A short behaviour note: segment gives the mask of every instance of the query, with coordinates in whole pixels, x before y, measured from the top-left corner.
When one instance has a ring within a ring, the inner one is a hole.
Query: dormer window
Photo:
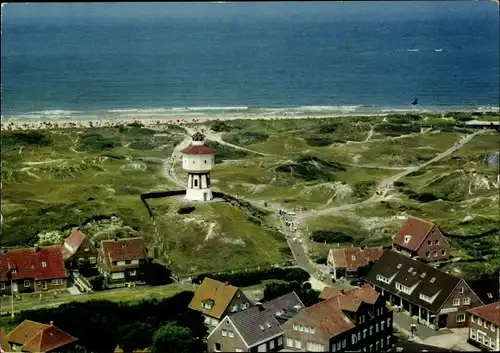
[[[410,267],[408,271],[408,273],[410,273],[415,269],[412,267]]]
[[[493,298],[492,293],[487,293],[488,298],[492,299]]]
[[[42,261],[42,267],[45,267],[43,268],[47,267],[47,263],[44,261]]]
[[[11,271],[11,273],[17,273],[17,269],[15,268],[14,267]]]
[[[355,261],[356,259],[356,258],[353,254],[351,257],[352,261]]]
[[[404,241],[405,243],[409,243],[411,239],[411,236],[409,235],[405,235],[404,237]]]
[[[397,269],[400,269],[402,266],[402,264],[398,264],[397,267]]]
[[[459,293],[462,294],[464,293],[464,288],[462,287],[459,288]]]
[[[425,272],[420,275],[421,278],[425,278],[426,274]]]
[[[433,277],[430,279],[430,283],[434,283],[435,281],[435,277]]]
[[[215,303],[214,301],[215,300],[209,299],[202,302],[203,309],[204,308],[209,310],[212,309]]]
[[[89,252],[90,248],[89,250],[89,247],[85,247],[84,250],[84,252]]]

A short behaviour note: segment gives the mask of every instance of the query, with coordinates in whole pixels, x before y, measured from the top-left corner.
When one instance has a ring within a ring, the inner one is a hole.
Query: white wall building
[[[192,136],[192,142],[188,147],[181,151],[182,155],[182,168],[188,172],[188,178],[186,192],[186,199],[192,201],[208,201],[213,198],[210,179],[210,171],[215,163],[214,160],[215,150],[204,144],[204,135],[198,132]]]

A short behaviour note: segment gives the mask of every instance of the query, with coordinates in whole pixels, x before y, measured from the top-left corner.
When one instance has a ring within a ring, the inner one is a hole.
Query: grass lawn
[[[40,301],[38,293],[25,294],[22,301],[15,300],[14,305],[14,311],[17,312],[25,310],[37,309],[49,307],[55,307],[65,303],[76,302],[80,302],[92,300],[107,300],[117,302],[131,302],[144,299],[163,298],[167,298],[183,291],[191,291],[195,290],[195,286],[191,285],[169,284],[169,285],[152,287],[148,286],[139,286],[134,289],[124,288],[95,292],[91,294],[72,295],[66,292],[58,294],[57,298],[54,298],[50,292],[45,293],[45,297]],[[4,314],[11,309],[10,297],[3,297],[2,314]]]
[[[149,200],[152,207],[158,229],[160,234],[156,245],[159,250],[159,259],[170,261],[172,270],[178,275],[228,270],[240,270],[247,268],[281,263],[291,260],[291,256],[286,250],[288,249],[284,236],[280,233],[265,228],[250,221],[245,213],[236,207],[224,202],[217,202],[193,205],[196,211],[182,215],[176,214],[179,207],[178,201],[165,199]]]

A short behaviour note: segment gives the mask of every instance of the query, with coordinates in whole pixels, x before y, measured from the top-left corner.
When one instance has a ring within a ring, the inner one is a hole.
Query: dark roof
[[[266,340],[283,332],[278,322],[275,317],[275,314],[287,308],[292,308],[295,306],[305,307],[303,304],[295,293],[296,292],[292,292],[267,302],[229,316],[230,320],[248,345],[249,348],[262,341]]]
[[[391,352],[401,352],[405,351],[414,352],[421,352],[425,351],[434,352],[454,352],[453,350],[434,346],[399,339],[395,344]]]
[[[433,313],[438,311],[461,279],[418,261],[392,250],[386,250],[377,262],[373,266],[364,279],[368,282],[390,292],[408,300],[429,310]],[[417,286],[410,295],[395,289],[395,283],[399,283],[406,286],[410,287],[417,284]],[[419,293],[432,298],[438,291],[437,297],[430,303],[419,298]],[[377,279],[377,275],[381,275],[388,279],[394,277],[390,284],[385,283]]]
[[[500,326],[500,300],[489,304],[477,307],[467,310],[468,313],[475,315],[496,325]]]
[[[181,153],[191,155],[207,155],[214,154],[215,150],[209,146],[205,145],[189,145],[189,146],[182,150]]]
[[[500,300],[500,282],[498,278],[489,278],[491,279],[470,280],[466,280],[467,283],[479,298],[484,304],[488,304]]]
[[[400,231],[393,240],[393,244],[395,244],[412,251],[417,251],[420,246],[423,242],[431,230],[435,225],[432,223],[422,219],[416,218],[409,218],[404,224]],[[409,242],[405,242],[404,239],[406,235],[410,236]]]

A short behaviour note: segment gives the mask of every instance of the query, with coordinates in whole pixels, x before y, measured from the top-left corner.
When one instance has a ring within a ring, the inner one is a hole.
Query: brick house
[[[0,253],[0,294],[20,293],[40,291],[54,289],[63,289],[67,287],[67,280],[68,274],[63,259],[61,248],[60,246],[43,247],[5,250]]]
[[[373,266],[370,271],[364,279],[375,287],[391,305],[399,307],[407,314],[416,319],[420,318],[421,323],[436,329],[447,327],[452,328],[467,327],[466,313],[467,309],[483,304],[479,298],[465,280],[451,275],[429,265],[413,259],[393,250],[386,250],[381,257]]]
[[[205,277],[203,281],[196,291],[188,307],[193,310],[201,312],[204,317],[205,323],[208,326],[210,331],[217,326],[222,318],[229,314],[248,309],[253,306],[251,302],[240,289],[227,283],[223,283],[207,277]]]
[[[44,353],[49,352],[66,353],[74,352],[76,348],[76,343],[78,339],[54,326],[52,322],[49,325],[36,322],[29,320],[25,320],[6,336],[5,339],[8,343],[9,347],[9,351],[15,352]]]
[[[125,286],[127,282],[135,282],[142,283],[140,273],[140,266],[149,261],[147,250],[144,241],[143,237],[102,240],[100,246],[98,253],[97,265],[99,271],[104,277],[105,286],[110,288],[117,287],[121,287]]]
[[[338,279],[342,277],[349,279],[356,278],[365,274],[362,270],[365,270],[382,255],[382,247],[376,247],[371,248],[363,247],[352,247],[350,248],[344,248],[330,249],[327,260],[327,265],[331,274],[334,279]]]
[[[384,298],[367,284],[359,288],[354,289],[337,296],[331,297],[312,306],[301,310],[296,315],[281,326],[284,332],[285,350],[290,351],[324,351],[335,352],[358,351],[383,351],[392,347],[393,341],[393,312],[387,309]]]
[[[467,310],[469,317],[469,337],[468,342],[485,350],[494,351],[500,351],[500,301],[492,303]]]
[[[62,247],[64,260],[66,263],[68,268],[76,269],[81,268],[94,268],[97,264],[98,250],[90,239],[82,232],[74,228],[69,237],[64,242]]]
[[[296,312],[305,307],[295,293],[292,292],[264,303],[260,303],[248,309],[226,316],[209,335],[207,339],[208,352],[275,352],[283,349],[283,331],[280,327],[279,317],[292,310]]]
[[[448,259],[450,255],[450,245],[446,239],[435,224],[418,218],[409,218],[404,224],[402,228],[392,241],[392,249],[412,258],[417,257],[424,261],[429,262]]]

